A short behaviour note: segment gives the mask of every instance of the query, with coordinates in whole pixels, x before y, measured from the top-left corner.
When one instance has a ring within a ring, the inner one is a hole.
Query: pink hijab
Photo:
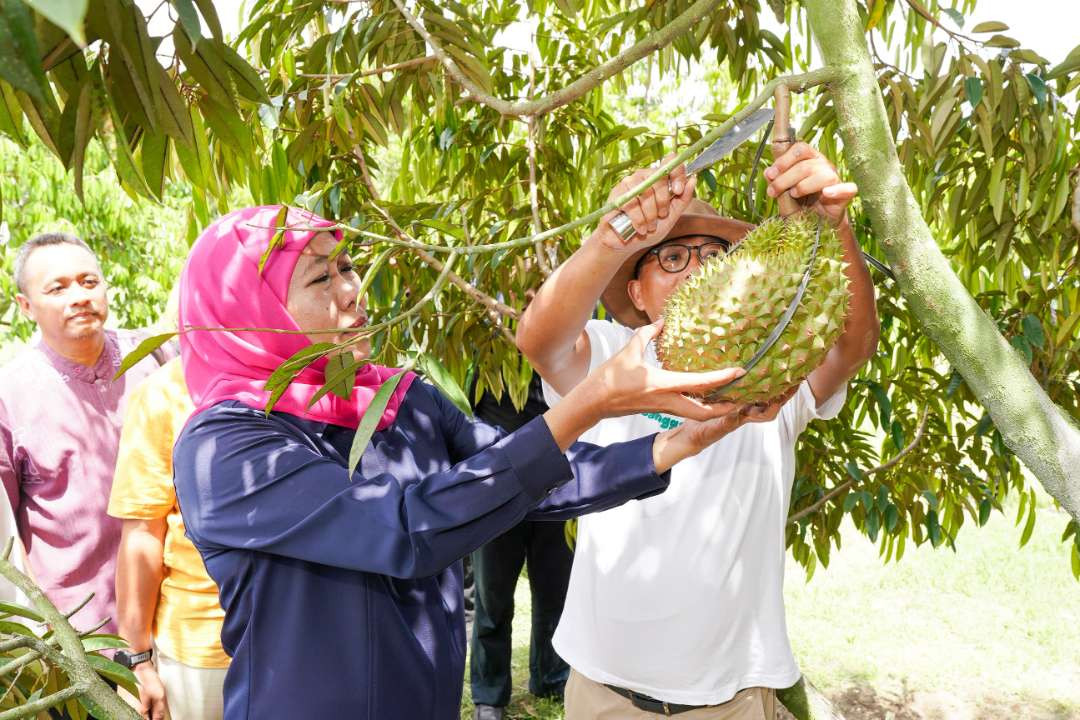
[[[301,253],[317,231],[286,231],[282,243],[270,255],[261,275],[257,267],[274,234],[275,220],[282,206],[260,206],[234,211],[211,224],[195,242],[181,276],[179,327],[198,327],[299,329],[285,307],[289,281]],[[197,412],[225,400],[236,400],[254,408],[266,408],[270,394],[263,388],[267,379],[282,362],[311,342],[303,335],[245,331],[230,332],[194,330],[180,335],[181,354],[187,384]],[[302,370],[273,408],[309,420],[356,428],[382,382],[401,371],[368,363],[357,372],[355,385],[349,400],[329,392],[308,409],[307,404],[325,382],[326,357]],[[415,374],[409,373],[398,385],[376,429],[381,430],[391,426]],[[327,227],[334,223],[302,210],[290,208],[285,222],[288,226]]]

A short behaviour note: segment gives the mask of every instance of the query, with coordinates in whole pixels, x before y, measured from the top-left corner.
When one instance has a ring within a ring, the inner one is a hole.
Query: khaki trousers
[[[565,691],[565,720],[658,720],[665,716],[638,709],[629,700],[601,684],[592,680],[572,669]],[[681,713],[675,716],[681,720],[776,720],[776,705],[775,690],[767,688],[753,687],[741,690],[728,702]]]
[[[171,720],[221,720],[223,716],[223,684],[227,669],[218,669],[198,668],[184,664],[165,655],[156,653],[154,659],[158,674],[164,686]]]

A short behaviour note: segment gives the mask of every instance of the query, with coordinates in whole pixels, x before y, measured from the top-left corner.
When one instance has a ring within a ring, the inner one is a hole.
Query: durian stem
[[[896,276],[901,293],[925,334],[936,344],[988,412],[1005,443],[1074,519],[1080,520],[1080,426],[1053,403],[1031,373],[1024,359],[1002,336],[993,320],[979,307],[942,254],[904,177],[867,46],[865,30],[855,0],[806,0],[810,28],[826,63],[844,74],[842,79],[829,84],[842,137],[845,157],[875,233]]]

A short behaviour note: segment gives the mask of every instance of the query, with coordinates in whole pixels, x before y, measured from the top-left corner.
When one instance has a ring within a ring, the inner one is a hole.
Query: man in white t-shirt
[[[786,522],[794,473],[796,439],[812,419],[834,417],[844,404],[846,383],[875,352],[878,335],[873,286],[845,213],[858,188],[842,181],[829,161],[805,143],[796,143],[765,171],[770,197],[790,190],[837,227],[845,252],[851,299],[845,330],[825,359],[766,422],[746,424],[695,457],[675,465],[667,492],[580,519],[570,587],[553,646],[573,669],[566,691],[566,720],[628,719],[678,713],[687,720],[774,720],[775,690],[793,685],[801,677],[787,637],[783,601]],[[546,399],[551,405],[631,339],[634,328],[658,319],[666,297],[707,258],[726,253],[752,226],[723,216],[693,196],[694,183],[681,167],[623,208],[638,233],[626,242],[610,227],[611,213],[580,249],[548,278],[522,318],[516,341],[544,379]],[[682,419],[654,413],[601,421],[581,439],[606,446],[679,425]],[[651,172],[644,169],[623,181],[610,195],[615,198],[646,179]],[[615,322],[589,319],[599,298]]]

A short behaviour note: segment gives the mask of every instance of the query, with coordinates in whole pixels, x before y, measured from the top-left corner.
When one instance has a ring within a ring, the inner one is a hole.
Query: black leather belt
[[[649,696],[616,686],[605,684],[607,688],[627,699],[638,709],[660,715],[670,716],[702,708],[708,706],[694,705],[687,705],[665,702]]]

